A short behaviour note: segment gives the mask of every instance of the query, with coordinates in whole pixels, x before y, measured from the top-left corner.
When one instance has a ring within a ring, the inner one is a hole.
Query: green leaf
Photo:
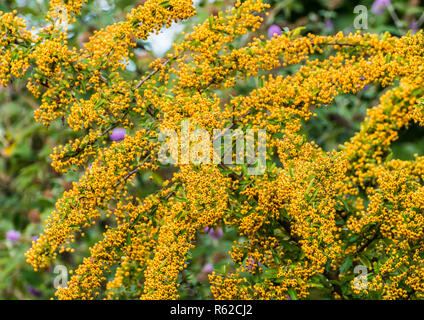
[[[258,80],[258,88],[263,88],[264,82],[263,78],[261,77],[259,77]]]
[[[290,34],[290,38],[292,39],[300,35],[302,31],[306,29],[306,27],[302,26],[297,28],[296,28],[291,31]]]
[[[296,292],[293,288],[289,288],[288,291],[289,296],[291,299],[292,300],[298,300]]]
[[[349,256],[344,260],[343,264],[340,267],[340,273],[343,274],[348,270],[349,270],[352,265],[353,261],[353,256]]]
[[[170,3],[169,1],[163,1],[165,2],[161,2],[159,5],[159,6],[164,7],[168,7]]]
[[[372,268],[371,267],[371,263],[369,259],[363,254],[360,254],[359,257],[361,263],[368,269]]]

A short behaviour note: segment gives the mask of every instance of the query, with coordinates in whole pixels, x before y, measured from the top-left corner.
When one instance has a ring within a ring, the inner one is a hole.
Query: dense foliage
[[[230,8],[211,15],[173,47],[172,52],[130,72],[138,48],[144,46],[149,34],[195,15],[196,10],[190,0],[148,0],[132,9],[117,22],[95,32],[80,43],[75,43],[72,28],[83,16],[84,2],[73,0],[64,6],[61,1],[51,1],[46,23],[41,22],[31,33],[17,11],[0,14],[1,43],[0,78],[4,85],[24,92],[23,82],[36,100],[35,120],[49,129],[22,123],[21,139],[31,140],[33,148],[26,146],[16,155],[28,160],[6,163],[9,171],[27,170],[17,187],[32,193],[22,209],[38,227],[28,227],[25,234],[27,243],[39,229],[40,211],[45,211],[46,221],[42,232],[25,256],[35,270],[42,273],[57,259],[76,268],[66,288],[59,288],[55,294],[62,299],[120,298],[171,299],[181,297],[207,297],[209,291],[203,285],[209,282],[213,297],[219,299],[370,298],[380,299],[421,298],[423,293],[422,240],[423,236],[422,157],[394,159],[390,148],[407,127],[422,125],[423,33],[419,32],[397,37],[367,33],[307,34],[301,28],[278,30],[267,38],[257,33],[276,8],[257,0],[238,1]],[[214,129],[267,130],[266,166],[264,174],[250,175],[248,165],[181,164],[166,166],[159,161],[160,133],[167,129],[179,130],[185,120],[190,120],[191,130],[202,128],[212,134]],[[387,88],[373,108],[369,108],[366,117],[355,117],[355,105],[347,114],[353,120],[320,107],[337,104],[347,108],[345,100],[374,103],[379,88]],[[356,265],[363,265],[368,271],[366,288],[355,287]],[[23,257],[23,251],[13,247],[22,235],[10,232],[15,263],[9,270],[15,270]],[[340,127],[354,136],[346,143],[343,135],[319,134],[315,131]],[[3,111],[16,122],[20,116],[12,102]],[[3,151],[8,158],[19,142],[16,135]],[[51,155],[53,172],[41,163],[54,143]],[[9,187],[6,203],[19,195]],[[62,188],[66,189],[51,212],[53,201]],[[24,93],[19,96],[31,106],[35,103]],[[222,269],[209,264],[221,260]],[[11,102],[18,93],[8,92]],[[230,257],[218,257],[229,250]],[[218,246],[216,240],[230,245]],[[65,23],[70,16],[73,24]]]

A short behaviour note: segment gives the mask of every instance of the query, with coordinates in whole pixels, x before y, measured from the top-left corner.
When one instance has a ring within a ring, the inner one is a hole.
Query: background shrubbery
[[[42,231],[42,222],[54,207],[56,199],[78,179],[79,172],[57,175],[49,165],[49,155],[53,147],[70,139],[74,133],[57,123],[48,129],[33,121],[33,112],[39,104],[27,91],[23,80],[14,82],[7,88],[0,88],[0,299],[23,299],[46,298],[54,296],[53,280],[55,275],[52,271],[35,273],[25,261],[23,253],[29,249],[32,240]],[[341,30],[348,32],[353,31],[354,7],[357,3],[345,0],[300,1],[295,0],[272,0],[272,8],[264,26],[259,32],[268,37],[268,28],[275,24],[284,32],[285,28],[306,27],[305,31],[317,34],[331,34]],[[380,87],[371,85],[357,95],[343,95],[336,98],[334,105],[317,111],[317,116],[305,125],[307,135],[326,150],[332,150],[339,144],[347,140],[358,130],[366,109],[375,104],[382,91]],[[235,232],[218,229],[199,235],[197,248],[192,251],[191,267],[182,274],[184,299],[211,298],[207,277],[212,268],[219,269],[232,268],[228,252],[236,236]],[[140,78],[146,70],[147,66],[156,56],[164,54],[170,47],[172,40],[177,41],[182,38],[181,31],[188,30],[208,16],[228,7],[233,1],[197,1],[198,14],[184,23],[138,44],[136,54],[127,70],[129,78]],[[82,19],[73,24],[70,40],[71,45],[83,45],[93,31],[121,19],[130,8],[143,2],[132,0],[91,0],[83,8]],[[411,28],[414,33],[418,28],[417,23],[424,8],[424,4],[417,1],[391,1],[399,20],[396,24],[388,9],[375,13],[369,11],[369,32],[378,32],[388,31],[396,35],[406,34]],[[15,9],[33,26],[41,24],[48,7],[48,0],[5,0],[0,3],[0,11],[11,11]],[[400,139],[392,146],[393,158],[411,159],[414,153],[422,154],[424,149],[423,130],[412,127],[402,133]],[[98,240],[103,228],[101,223],[91,230],[77,252],[82,255],[62,255],[56,264],[63,264],[72,269],[78,264],[90,246]],[[140,196],[151,193],[170,172],[158,171],[150,178],[150,173],[137,177],[135,189]],[[234,88],[241,92],[250,92],[257,84],[248,82],[243,88]],[[373,1],[365,1],[361,3],[371,9]],[[277,72],[290,73],[290,68]]]

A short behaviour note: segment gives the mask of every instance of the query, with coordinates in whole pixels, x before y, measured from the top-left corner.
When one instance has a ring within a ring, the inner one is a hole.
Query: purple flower
[[[121,141],[125,139],[126,131],[125,129],[121,128],[117,128],[113,129],[110,135],[110,139],[113,141]]]
[[[29,285],[27,288],[28,293],[37,297],[41,297],[42,295],[42,291],[39,290]]]
[[[334,29],[334,25],[332,21],[330,20],[332,19],[326,19],[325,22],[325,28],[329,30],[333,30]]]
[[[209,234],[212,238],[216,239],[220,239],[223,235],[223,231],[221,227],[217,227],[215,231],[215,229],[210,227],[205,227],[207,228],[204,228],[205,233]]]
[[[247,269],[252,270],[257,264],[258,268],[262,268],[265,266],[260,262],[256,262],[256,261],[253,257],[249,257],[246,262],[247,268]]]
[[[247,260],[246,265],[247,263],[247,268],[250,270],[252,270],[255,264],[256,264],[256,260],[254,258],[250,257]]]
[[[364,85],[363,89],[365,90],[369,88],[369,85]],[[362,75],[360,79],[362,81],[364,81],[365,79]]]
[[[374,14],[379,15],[383,14],[387,6],[391,5],[391,0],[375,0],[372,6],[371,10]]]
[[[275,37],[276,36],[281,36],[282,32],[281,28],[277,25],[273,24],[275,25],[271,25],[268,30],[268,37],[271,38]]]
[[[207,273],[208,274],[212,272],[213,270],[213,265],[211,264],[205,264],[202,270],[203,273]]]
[[[32,241],[36,242],[37,241],[39,237],[35,235],[33,236],[32,236],[31,240],[32,238]]]
[[[413,19],[410,24],[410,29],[413,34],[417,33],[419,29],[419,25],[417,20]]]
[[[19,232],[15,230],[11,230],[6,233],[6,238],[11,241],[14,242],[20,241],[19,240],[21,236],[20,232]]]

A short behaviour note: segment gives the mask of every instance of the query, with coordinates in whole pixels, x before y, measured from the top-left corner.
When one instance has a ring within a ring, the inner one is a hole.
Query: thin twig
[[[154,70],[148,75],[139,82],[135,88],[136,89],[138,89],[147,81],[169,63],[170,61],[168,58],[162,65],[161,63],[161,67]]]

